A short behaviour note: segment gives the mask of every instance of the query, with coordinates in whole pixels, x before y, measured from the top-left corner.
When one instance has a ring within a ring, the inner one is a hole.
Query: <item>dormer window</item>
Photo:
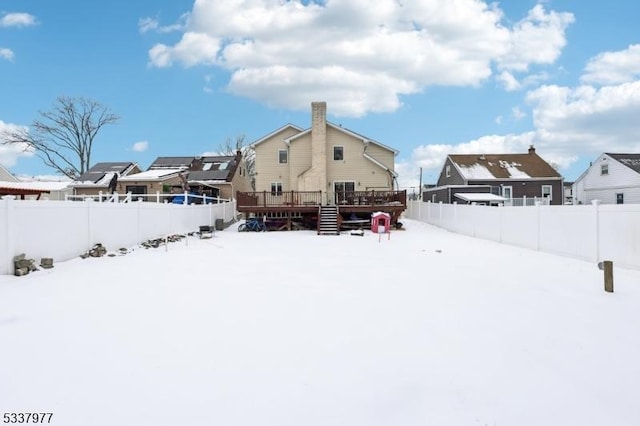
[[[601,175],[608,175],[608,164],[601,164]]]

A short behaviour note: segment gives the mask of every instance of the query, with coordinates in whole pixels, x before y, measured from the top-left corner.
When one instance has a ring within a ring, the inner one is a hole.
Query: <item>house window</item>
[[[542,185],[541,187],[542,193],[542,197],[545,198],[549,198],[549,200],[552,200],[552,185]]]
[[[278,155],[279,163],[282,164],[286,164],[288,161],[288,153],[286,149],[284,149],[278,151]]]
[[[601,164],[601,175],[608,175],[608,164]]]
[[[346,181],[348,182],[334,182],[334,191],[337,192],[351,192],[355,191],[355,182],[351,181]]]
[[[275,183],[271,183],[271,195],[278,196],[282,195],[282,183],[278,182],[273,182]]]
[[[502,189],[502,197],[508,199],[512,199],[513,197],[513,187],[511,186],[503,186]]]
[[[622,193],[616,193],[616,204],[624,204],[624,194]]]
[[[142,185],[129,185],[125,187],[126,193],[137,194],[146,194],[147,190],[146,186]]]
[[[446,165],[445,171],[447,179],[448,178],[451,176],[451,167],[450,165]]]
[[[334,146],[333,149],[333,157],[334,161],[342,161],[344,158],[344,147],[342,146]]]

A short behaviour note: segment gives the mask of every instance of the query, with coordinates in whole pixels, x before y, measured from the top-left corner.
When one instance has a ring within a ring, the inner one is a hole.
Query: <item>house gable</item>
[[[13,182],[17,182],[20,180],[14,176],[4,167],[0,163],[0,181]]]
[[[640,154],[628,154],[602,153],[576,181],[573,186],[573,194],[575,203],[582,204],[588,204],[597,199],[604,204],[614,204],[618,202],[617,197],[621,194],[623,204],[640,203],[640,158]]]
[[[255,152],[256,191],[266,191],[271,189],[271,183],[277,182],[282,183],[285,190],[291,190],[286,186],[290,179],[289,165],[289,157],[285,163],[280,163],[278,154],[280,150],[285,150],[289,156],[289,146],[288,139],[302,131],[296,126],[290,125],[286,125],[251,144]]]
[[[333,182],[354,182],[354,187],[358,190],[375,189],[392,189],[395,176],[394,163],[397,150],[338,125],[326,121],[326,102],[312,102],[312,127],[304,130],[292,125],[286,125],[258,140],[251,145],[255,149],[256,159],[256,191],[269,191],[273,183],[282,184],[282,191],[323,191],[332,190]]]

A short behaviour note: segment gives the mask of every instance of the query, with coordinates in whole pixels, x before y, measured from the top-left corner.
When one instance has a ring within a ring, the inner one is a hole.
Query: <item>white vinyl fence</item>
[[[33,258],[38,263],[42,257],[49,257],[57,261],[67,260],[86,252],[99,242],[109,250],[116,250],[122,247],[131,247],[149,239],[196,231],[203,225],[215,226],[216,219],[222,219],[226,223],[235,219],[236,211],[235,201],[216,204],[198,204],[186,205],[144,202],[118,203],[87,201],[82,202],[30,200],[16,200],[9,196],[0,198],[0,274],[10,274],[14,272],[13,261],[14,256],[23,253],[29,258]]]
[[[500,206],[496,207],[436,203],[415,201],[409,201],[405,217],[435,225],[453,232],[550,253],[568,256],[594,262],[609,260],[620,266],[640,269],[640,204],[604,205],[596,203],[591,205],[511,207]]]

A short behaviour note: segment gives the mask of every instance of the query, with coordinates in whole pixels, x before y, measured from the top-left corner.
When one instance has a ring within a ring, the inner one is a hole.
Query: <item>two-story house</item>
[[[327,121],[327,107],[325,102],[312,102],[311,107],[311,127],[306,129],[290,124],[284,126],[253,142],[252,147],[255,152],[255,192],[238,195],[238,210],[245,213],[277,216],[283,213],[294,213],[299,216],[318,214],[318,205],[338,206],[342,217],[368,216],[377,205],[379,210],[387,210],[396,220],[406,205],[406,192],[394,191],[397,175],[395,171],[395,157],[398,151],[377,141]]]
[[[573,184],[573,190],[574,204],[589,204],[594,200],[598,200],[603,204],[621,204],[640,203],[640,154],[610,153],[602,153]]]
[[[535,148],[531,146],[526,154],[482,154],[448,155],[439,177],[436,187],[423,191],[423,201],[450,203],[461,203],[476,202],[480,204],[514,204],[514,200],[531,200],[544,199],[544,203],[559,205],[564,203],[563,177],[535,152]]]

